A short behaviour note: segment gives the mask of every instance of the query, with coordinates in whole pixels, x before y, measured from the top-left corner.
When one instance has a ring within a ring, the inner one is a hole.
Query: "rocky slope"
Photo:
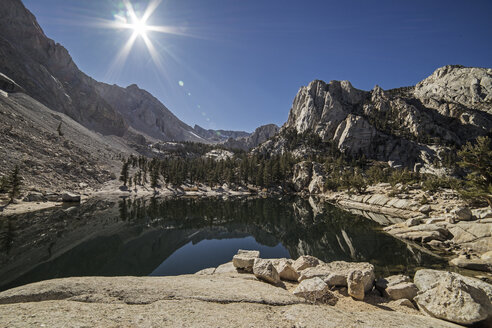
[[[385,90],[377,86],[371,91],[358,90],[347,81],[332,81],[328,83],[317,80],[312,82],[306,87],[302,87],[295,98],[288,120],[281,129],[281,134],[290,130],[299,133],[313,133],[319,136],[322,140],[331,142],[341,151],[352,156],[364,155],[368,158],[383,161],[390,161],[394,165],[403,165],[413,168],[430,167],[434,158],[442,159],[447,146],[458,146],[481,135],[489,133],[492,128],[492,70],[481,68],[467,68],[459,66],[446,66],[439,69],[430,77],[413,87]],[[269,141],[259,148],[260,152],[282,152],[286,151],[285,138],[279,137]]]
[[[141,89],[136,85],[131,85],[126,88],[108,84],[95,82],[95,87],[97,92],[101,97],[121,114],[130,127],[142,134],[153,139],[168,141],[181,141],[208,142],[208,140],[197,135],[192,128],[180,120],[156,98],[146,91]]]
[[[18,93],[5,96],[0,95],[0,176],[9,175],[15,164],[19,166],[21,175],[24,179],[22,189],[26,192],[30,190],[45,191],[51,192],[55,191],[79,189],[81,183],[91,187],[95,187],[112,178],[120,170],[120,162],[118,158],[121,154],[135,153],[122,139],[114,136],[102,136],[88,129],[64,114],[51,110],[25,94]],[[62,136],[57,132],[59,125]]]
[[[240,149],[248,151],[258,146],[264,142],[271,138],[277,134],[279,130],[278,126],[274,124],[269,124],[258,127],[251,135],[246,137],[233,139],[232,137],[224,143],[224,146],[231,149]]]

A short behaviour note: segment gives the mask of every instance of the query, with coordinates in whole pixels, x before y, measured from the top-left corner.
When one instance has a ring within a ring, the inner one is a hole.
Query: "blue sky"
[[[437,68],[449,64],[459,64],[467,66],[492,67],[492,0],[459,1],[442,0],[386,1],[351,0],[346,1],[314,0],[164,0],[147,22],[152,25],[171,26],[187,36],[147,32],[159,55],[161,65],[155,65],[142,39],[138,37],[125,65],[109,70],[117,55],[132,33],[128,30],[102,28],[95,23],[99,19],[112,20],[122,5],[122,0],[22,0],[27,8],[33,12],[47,35],[67,48],[81,70],[97,80],[126,87],[134,83],[152,93],[183,121],[191,125],[198,124],[207,128],[243,130],[250,131],[261,125],[269,123],[284,124],[293,100],[300,87],[315,79],[329,80],[349,80],[357,88],[369,90],[377,84],[386,89],[415,84],[429,75]],[[145,10],[148,0],[132,0],[137,12]]]

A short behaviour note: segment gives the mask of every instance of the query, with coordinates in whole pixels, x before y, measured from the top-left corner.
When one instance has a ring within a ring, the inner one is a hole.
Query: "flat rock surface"
[[[332,306],[307,304],[300,298],[295,297],[286,290],[252,279],[250,275],[229,275],[225,276],[219,275],[206,276],[194,275],[171,277],[94,277],[59,279],[28,285],[0,293],[0,327],[29,327],[33,326],[60,327],[136,327],[159,326],[182,327],[335,327],[436,327],[460,327],[447,322],[423,316],[377,309],[359,311],[354,307],[340,309]],[[367,304],[363,309],[371,307]]]

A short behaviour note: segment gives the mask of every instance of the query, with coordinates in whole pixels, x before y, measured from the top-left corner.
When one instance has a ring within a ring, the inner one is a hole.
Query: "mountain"
[[[130,127],[144,135],[158,140],[169,141],[190,141],[208,143],[209,141],[197,135],[192,128],[180,120],[166,107],[158,100],[148,92],[139,88],[138,86],[134,84],[124,88],[114,85],[109,85],[104,83],[96,82],[95,87],[97,92],[101,97],[121,114]]]
[[[232,149],[240,149],[248,151],[258,146],[262,143],[266,141],[271,138],[278,133],[279,129],[277,125],[273,124],[269,124],[258,127],[251,135],[241,138],[229,138],[224,144],[225,147]]]
[[[28,94],[46,106],[56,111],[67,114],[71,118],[89,128],[106,135],[110,134],[120,136],[125,133],[127,126],[122,116],[101,97],[97,94],[93,80],[79,70],[66,49],[52,40],[48,39],[34,17],[24,6],[20,0],[3,0],[0,9],[0,60],[0,71],[24,88]]]
[[[478,68],[469,68],[461,66],[446,66],[436,70],[432,75],[415,86],[388,90],[384,90],[377,85],[372,91],[365,91],[354,88],[348,81],[332,81],[328,83],[316,80],[301,88],[295,98],[287,121],[282,127],[279,134],[259,147],[256,152],[281,153],[287,151],[286,135],[292,131],[298,134],[314,134],[323,141],[329,142],[342,152],[355,157],[362,156],[381,161],[388,161],[394,165],[402,165],[413,168],[430,167],[435,159],[441,160],[447,147],[457,147],[481,135],[486,135],[492,131],[492,69]]]
[[[180,141],[211,142],[197,135],[192,128],[181,121],[160,102],[149,93],[133,85],[126,88],[104,84],[96,81],[80,71],[65,48],[47,37],[37,22],[33,14],[28,11],[20,0],[2,0],[0,11],[0,71],[21,86],[27,94],[50,109],[63,113],[88,128],[102,134],[130,138],[141,135],[165,141]]]
[[[213,142],[218,143],[226,141],[230,138],[234,139],[243,138],[250,136],[250,133],[243,131],[218,130],[209,129],[205,129],[198,125],[195,125],[194,128],[195,133],[201,137]]]

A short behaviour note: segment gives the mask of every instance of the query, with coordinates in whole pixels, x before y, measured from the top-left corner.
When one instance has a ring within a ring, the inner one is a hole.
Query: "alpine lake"
[[[335,206],[312,198],[282,197],[262,198],[256,197],[208,198],[128,198],[91,199],[81,205],[69,207],[60,207],[18,215],[0,217],[0,291],[29,283],[56,278],[79,276],[158,276],[190,274],[231,261],[239,249],[258,249],[262,258],[296,258],[302,255],[312,255],[326,262],[338,260],[359,262],[366,261],[375,265],[377,277],[393,274],[412,274],[419,268],[447,268],[447,259],[435,255],[420,245],[406,243],[385,233],[382,226],[371,219],[344,211]]]

